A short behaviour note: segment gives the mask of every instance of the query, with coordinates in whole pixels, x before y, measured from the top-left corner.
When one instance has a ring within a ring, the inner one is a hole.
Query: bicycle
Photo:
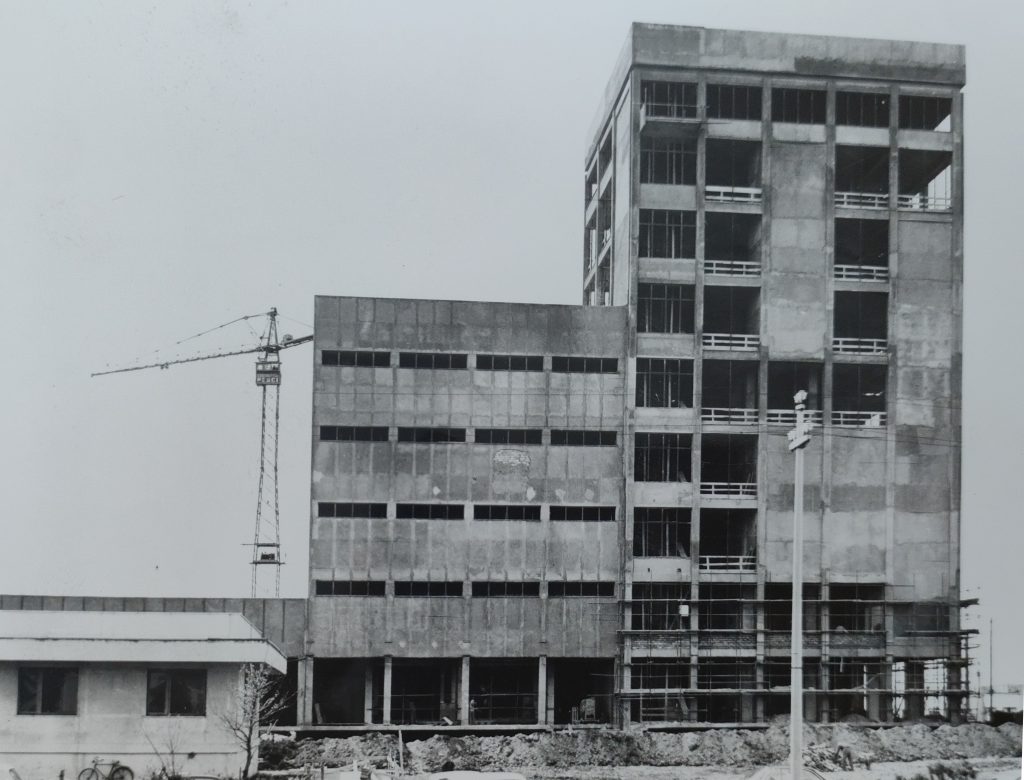
[[[78,776],[78,780],[134,780],[134,773],[132,769],[126,765],[121,764],[119,761],[103,762],[97,757],[92,762],[92,766],[81,771]],[[109,771],[105,772],[99,768],[102,766],[109,766]]]

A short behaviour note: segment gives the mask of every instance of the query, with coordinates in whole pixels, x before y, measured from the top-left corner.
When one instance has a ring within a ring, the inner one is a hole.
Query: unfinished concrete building
[[[957,46],[738,32],[636,24],[610,80],[585,164],[583,306],[317,297],[315,309],[309,600],[153,602],[152,609],[239,609],[286,653],[297,700],[293,721],[304,729],[525,729],[558,724],[646,724],[656,729],[764,721],[789,709],[789,646],[794,473],[785,433],[794,425],[793,392],[804,389],[815,428],[806,455],[804,579],[805,712],[810,720],[829,721],[856,714],[878,721],[913,718],[934,709],[956,719],[966,694],[959,619],[963,49]],[[63,608],[53,600],[7,597],[0,607]],[[113,600],[76,601],[74,608],[119,608]]]

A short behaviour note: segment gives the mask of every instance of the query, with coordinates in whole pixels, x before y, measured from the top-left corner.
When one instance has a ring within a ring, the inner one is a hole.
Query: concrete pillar
[[[887,698],[883,690],[888,687],[887,682],[887,665],[883,663],[876,667],[870,665],[866,685],[868,692],[868,716],[874,721],[885,721],[888,710]],[[878,673],[872,675],[870,671],[873,667],[879,669]]]
[[[461,660],[461,675],[459,688],[458,707],[458,712],[459,722],[464,725],[470,724],[470,708],[469,704],[470,698],[469,692],[470,688],[470,660],[469,656],[463,656]]]
[[[298,725],[314,724],[313,668],[315,659],[308,656],[298,660],[297,673],[297,715]]]
[[[391,707],[392,689],[392,678],[393,660],[392,656],[386,656],[384,660],[383,695],[383,713],[382,722],[390,725],[392,717]]]
[[[373,664],[368,662],[365,667],[364,672],[364,724],[371,724],[373,721]]]
[[[538,725],[547,723],[547,699],[548,695],[547,688],[548,683],[547,666],[547,656],[539,656],[538,661],[537,694],[536,700],[537,718]]]

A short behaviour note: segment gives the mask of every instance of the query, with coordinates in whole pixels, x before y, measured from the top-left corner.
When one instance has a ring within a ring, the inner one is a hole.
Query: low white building
[[[245,757],[223,723],[223,716],[238,711],[242,664],[262,663],[284,673],[286,658],[239,614],[114,612],[0,611],[0,764],[11,764],[25,780],[73,780],[98,757],[104,762],[116,760],[131,767],[137,779],[142,780],[172,760],[183,774],[237,776]]]

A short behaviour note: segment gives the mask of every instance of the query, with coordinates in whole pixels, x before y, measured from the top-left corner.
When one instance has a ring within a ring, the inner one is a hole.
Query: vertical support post
[[[313,657],[308,656],[298,659],[297,679],[298,685],[297,718],[300,724],[314,724],[313,661]]]
[[[383,690],[383,713],[382,722],[389,725],[392,721],[392,686],[393,656],[385,656],[384,663]]]
[[[459,721],[464,725],[469,725],[471,721],[470,704],[470,660],[469,656],[463,656],[461,660],[461,675],[459,689]]]
[[[796,427],[788,434],[789,448],[795,454],[792,584],[791,669],[791,710],[790,733],[791,775],[793,780],[800,780],[803,773],[802,747],[803,708],[802,637],[803,610],[802,605],[803,579],[803,516],[804,494],[804,465],[803,450],[809,442],[809,426],[805,421],[805,409],[806,391],[800,390],[794,397],[796,416]]]
[[[373,665],[370,663],[366,663],[364,671],[364,724],[370,724],[373,722]]]
[[[538,659],[537,698],[536,704],[537,712],[537,724],[545,724],[547,720],[547,657],[542,655]]]

